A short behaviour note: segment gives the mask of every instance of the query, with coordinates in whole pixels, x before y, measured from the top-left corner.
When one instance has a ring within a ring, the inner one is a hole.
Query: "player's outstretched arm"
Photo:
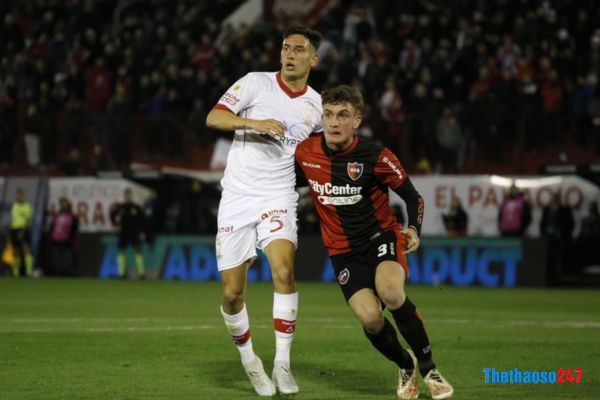
[[[239,129],[250,129],[273,136],[280,136],[284,134],[285,130],[284,124],[279,121],[273,119],[257,120],[240,117],[228,111],[219,109],[213,109],[208,113],[206,120],[207,127],[214,129],[228,131],[233,131]]]

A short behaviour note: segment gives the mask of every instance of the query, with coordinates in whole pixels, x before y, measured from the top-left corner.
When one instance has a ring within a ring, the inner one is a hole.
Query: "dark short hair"
[[[301,35],[307,38],[312,46],[317,50],[318,49],[322,39],[322,37],[320,33],[305,26],[299,25],[288,28],[283,35],[284,39],[285,39],[294,34]]]
[[[336,104],[347,103],[351,104],[358,114],[361,115],[364,105],[364,101],[361,92],[357,89],[351,86],[345,85],[342,85],[327,89],[321,93],[323,107],[327,104]]]

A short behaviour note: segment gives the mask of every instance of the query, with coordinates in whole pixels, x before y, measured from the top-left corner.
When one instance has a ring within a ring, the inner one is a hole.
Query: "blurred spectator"
[[[356,3],[351,6],[345,20],[345,28],[343,33],[344,45],[347,49],[353,49],[356,44],[362,42],[366,42],[370,39],[375,36],[376,27],[376,23],[372,8],[367,6],[366,4]]]
[[[593,202],[589,204],[588,214],[581,220],[581,228],[576,242],[575,253],[577,262],[576,263],[578,268],[584,268],[591,265],[600,265],[600,251],[598,251],[598,245],[600,242],[600,216],[598,202]]]
[[[531,208],[529,203],[524,194],[517,187],[514,183],[510,186],[507,197],[505,196],[499,210],[498,221],[499,230],[502,236],[522,237],[527,229],[531,221]]]
[[[571,128],[575,137],[578,146],[583,147],[585,144],[586,129],[588,124],[589,112],[594,96],[596,88],[597,78],[595,75],[591,74],[586,77],[579,77],[577,81],[577,87],[574,92],[571,100],[572,104],[572,123]]]
[[[433,169],[432,168],[431,163],[428,158],[424,157],[417,162],[416,167],[416,173],[418,174],[422,174],[427,175],[433,173]]]
[[[399,62],[400,69],[407,72],[416,72],[420,68],[421,62],[421,50],[413,40],[408,39],[404,48],[401,52]]]
[[[108,113],[108,133],[106,139],[106,143],[102,143],[105,147],[114,149],[114,155],[119,169],[125,170],[129,169],[130,158],[130,144],[132,133],[131,115],[133,108],[129,95],[123,83],[116,86],[115,93],[108,103],[107,107]],[[101,150],[104,147],[100,146]]]
[[[514,44],[511,35],[506,35],[504,38],[504,44],[498,51],[498,57],[501,63],[501,67],[507,69],[515,71],[516,67],[517,61],[520,57],[521,53],[519,46]]]
[[[457,173],[462,163],[460,155],[461,153],[463,142],[463,133],[460,126],[455,118],[451,109],[447,108],[444,112],[441,118],[437,124],[436,131],[437,146],[439,147],[441,163],[443,168],[443,172],[448,173]]]
[[[61,276],[76,276],[75,259],[75,239],[78,231],[79,225],[78,219],[72,211],[72,204],[65,198],[59,198],[59,209],[57,213],[51,217],[49,232],[52,260],[52,271],[54,275]]]
[[[110,169],[109,159],[104,149],[101,145],[97,144],[93,146],[91,158],[90,157],[89,171],[93,175],[97,175],[101,171],[105,171]]]
[[[588,209],[588,214],[582,219],[581,223],[581,227],[579,235],[579,238],[586,239],[592,239],[592,243],[600,243],[600,215],[599,211],[598,202],[591,202]]]
[[[451,203],[448,213],[442,215],[445,228],[449,237],[458,237],[467,235],[468,227],[468,216],[463,207],[460,198],[456,197],[453,197]]]
[[[540,224],[540,233],[542,237],[564,240],[570,240],[574,229],[574,221],[572,209],[562,204],[559,191],[553,195],[551,203],[543,208],[542,218]]]
[[[383,120],[386,126],[386,146],[396,153],[401,153],[405,146],[400,146],[400,141],[403,136],[403,124],[405,117],[405,113],[403,106],[402,98],[400,92],[397,88],[394,80],[391,79],[386,82],[386,89],[379,100],[379,109]]]
[[[560,191],[553,195],[551,203],[544,207],[540,227],[541,236],[548,239],[548,270],[550,278],[555,280],[562,274],[576,271],[576,266],[572,258],[568,256],[572,253],[572,234],[574,227],[574,222],[572,210],[561,202]]]
[[[67,176],[78,176],[82,174],[83,170],[81,155],[79,149],[76,147],[71,147],[68,154],[67,158],[63,161],[62,166],[63,173]]]
[[[33,256],[31,251],[29,242],[30,238],[30,230],[33,219],[33,208],[31,204],[26,201],[24,189],[18,188],[16,192],[15,199],[11,209],[11,221],[10,226],[11,232],[10,239],[13,247],[13,251],[16,255],[13,270],[14,276],[19,276],[23,274],[29,277],[33,275]]]
[[[112,95],[113,89],[113,75],[111,70],[106,66],[103,58],[98,58],[95,63],[95,67],[89,69],[86,79],[87,105],[88,110],[96,113],[105,111],[108,103]]]
[[[27,157],[28,166],[37,167],[40,163],[40,139],[42,127],[42,122],[39,114],[37,105],[33,103],[27,108],[27,112],[25,126],[25,142]]]
[[[138,279],[145,279],[145,271],[144,260],[141,251],[141,245],[146,239],[144,227],[145,223],[144,211],[139,205],[134,202],[132,189],[127,188],[124,193],[124,202],[118,204],[110,215],[112,224],[115,226],[118,234],[118,243],[119,251],[117,260],[118,264],[120,278],[127,278],[126,271],[127,267],[126,262],[126,251],[129,246],[133,247],[135,254],[135,261]]]
[[[558,75],[556,70],[551,70],[548,75],[547,79],[543,82],[541,91],[543,103],[543,110],[544,114],[543,121],[545,128],[551,143],[555,145],[563,141],[563,131],[566,127],[561,124],[564,98],[564,90],[562,85],[558,80]]]

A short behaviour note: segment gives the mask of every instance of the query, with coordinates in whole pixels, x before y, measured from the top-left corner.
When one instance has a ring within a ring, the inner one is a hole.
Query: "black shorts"
[[[394,261],[399,263],[404,270],[406,276],[408,276],[408,265],[406,255],[401,253],[406,250],[406,239],[403,233],[399,231],[388,231],[384,232],[372,239],[367,245],[349,252],[337,255],[331,257],[332,264],[336,274],[338,283],[347,302],[355,292],[364,288],[369,288],[375,290],[375,272],[378,265],[384,261]]]
[[[140,235],[138,232],[137,234],[133,233],[126,233],[124,234],[120,234],[118,240],[118,245],[119,249],[124,249],[128,247],[130,245],[134,247],[135,249],[139,249],[141,245]]]

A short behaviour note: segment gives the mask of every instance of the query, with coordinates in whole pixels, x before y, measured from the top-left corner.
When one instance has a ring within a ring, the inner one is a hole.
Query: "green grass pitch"
[[[257,399],[243,372],[238,354],[228,336],[219,312],[220,284],[216,282],[115,281],[40,279],[0,279],[0,399]],[[443,374],[455,386],[455,399],[596,399],[600,397],[600,294],[597,290],[442,288],[409,286],[407,292],[422,312],[433,347],[434,357]],[[335,284],[300,283],[300,309],[296,337],[292,351],[293,369],[301,390],[296,399],[394,399],[397,369],[371,347]],[[274,340],[271,315],[272,290],[270,283],[249,284],[248,302],[255,350],[262,358],[269,374],[274,354]],[[581,384],[521,385],[484,384],[483,369],[487,367],[503,370],[511,369],[548,371],[560,368],[582,368]],[[421,381],[421,398],[430,398]]]

